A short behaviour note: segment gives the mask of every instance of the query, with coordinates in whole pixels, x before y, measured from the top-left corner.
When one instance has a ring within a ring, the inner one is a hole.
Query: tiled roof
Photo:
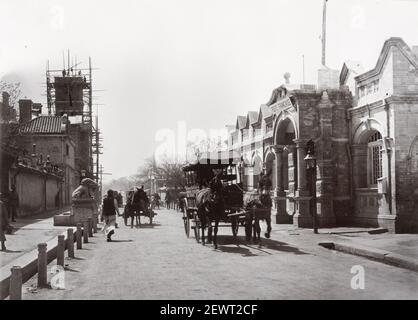
[[[262,115],[263,119],[265,119],[271,116],[273,113],[270,107],[266,105],[264,105],[264,104],[260,106],[260,115]]]
[[[63,124],[62,117],[58,116],[41,116],[21,125],[20,124],[19,132],[22,134],[59,134],[63,133],[63,128],[62,130]]]
[[[256,111],[250,111],[248,112],[248,116],[249,124],[251,125],[255,123],[257,123],[258,119],[258,112]]]
[[[409,46],[406,44],[402,38],[392,37],[385,41],[385,42],[377,62],[375,68],[369,71],[359,75],[355,77],[356,82],[360,82],[366,80],[379,74],[383,68],[386,60],[389,54],[391,47],[393,46],[397,47],[404,56],[415,69],[418,69],[418,61],[416,56]]]
[[[237,129],[242,129],[246,127],[246,123],[247,117],[245,116],[238,116],[237,119]]]

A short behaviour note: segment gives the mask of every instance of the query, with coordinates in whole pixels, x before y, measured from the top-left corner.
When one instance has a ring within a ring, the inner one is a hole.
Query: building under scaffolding
[[[68,128],[68,133],[76,144],[75,153],[75,165],[80,178],[89,177],[99,181],[99,157],[102,150],[100,132],[98,126],[98,114],[96,114],[96,121],[93,125],[93,96],[92,65],[90,57],[88,68],[77,68],[79,64],[69,65],[70,57],[68,57],[68,62],[66,68],[64,60],[64,67],[60,70],[50,70],[48,62],[46,73],[47,97],[47,102],[48,114],[66,117],[69,123]]]

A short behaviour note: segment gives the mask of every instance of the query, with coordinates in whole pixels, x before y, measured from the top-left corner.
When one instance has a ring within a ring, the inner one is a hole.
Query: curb
[[[319,242],[318,245],[333,250],[364,257],[390,265],[418,272],[418,259],[412,258],[402,255],[398,254],[388,251],[366,246],[357,244],[347,244],[332,242]]]
[[[12,261],[6,265],[0,268],[0,300],[4,299],[9,295],[10,277],[10,269],[14,266],[20,266],[22,269],[22,283],[24,283],[34,276],[38,271],[38,249],[36,248]],[[58,236],[61,235],[67,236],[67,231],[65,231],[45,243],[47,243],[47,264],[51,263],[57,256]],[[74,231],[77,228],[72,227]]]

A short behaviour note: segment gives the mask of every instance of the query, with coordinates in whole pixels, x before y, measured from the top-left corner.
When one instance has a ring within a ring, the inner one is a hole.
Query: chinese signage
[[[271,109],[275,115],[276,114],[277,114],[281,112],[281,111],[290,107],[293,107],[293,105],[289,97],[287,97],[279,101],[272,105],[271,104]]]

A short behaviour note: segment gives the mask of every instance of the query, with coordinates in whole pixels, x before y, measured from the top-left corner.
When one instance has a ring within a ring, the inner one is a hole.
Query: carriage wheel
[[[187,211],[183,213],[183,220],[185,231],[187,238],[189,238],[190,234],[190,219],[188,215],[188,212]]]
[[[239,227],[239,223],[237,219],[238,218],[232,218],[231,223],[231,227],[233,236],[236,237],[238,234]]]
[[[194,226],[194,233],[195,239],[197,243],[200,243],[200,223],[197,217],[196,216],[194,220],[193,218]]]

